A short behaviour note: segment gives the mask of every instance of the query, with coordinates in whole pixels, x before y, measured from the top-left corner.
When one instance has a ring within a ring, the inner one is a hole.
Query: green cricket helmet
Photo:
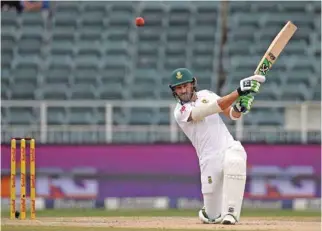
[[[177,100],[183,105],[185,102],[182,101],[179,96],[175,93],[174,88],[174,87],[182,84],[189,83],[189,82],[193,83],[193,90],[192,94],[197,91],[196,88],[196,80],[193,76],[192,72],[186,68],[179,68],[175,70],[174,70],[171,75],[171,78],[169,86],[175,99]]]
[[[173,87],[186,83],[193,82],[195,82],[195,78],[193,76],[192,72],[186,68],[179,68],[175,70],[174,70],[171,75],[171,78],[169,86],[173,91]]]

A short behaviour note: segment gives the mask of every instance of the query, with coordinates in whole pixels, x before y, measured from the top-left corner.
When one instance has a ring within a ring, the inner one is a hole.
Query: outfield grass
[[[55,209],[51,210],[47,210],[37,211],[37,217],[93,217],[97,216],[104,217],[109,217],[116,216],[114,217],[123,216],[181,216],[196,217],[198,212],[197,210],[180,210],[176,209],[162,210],[115,210],[93,209]],[[267,210],[261,209],[259,210],[243,210],[241,216],[250,217],[274,217],[278,216],[289,217],[320,217],[321,213],[318,211],[304,211],[282,210],[275,210],[277,209]],[[9,217],[9,211],[2,211],[1,216],[4,217]],[[27,213],[28,217],[30,215]]]

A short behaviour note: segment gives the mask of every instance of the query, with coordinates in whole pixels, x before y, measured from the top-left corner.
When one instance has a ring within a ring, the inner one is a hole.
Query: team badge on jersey
[[[208,183],[211,184],[212,184],[212,180],[211,176],[208,176]]]
[[[202,99],[201,102],[206,104],[207,103],[210,101],[206,99]]]

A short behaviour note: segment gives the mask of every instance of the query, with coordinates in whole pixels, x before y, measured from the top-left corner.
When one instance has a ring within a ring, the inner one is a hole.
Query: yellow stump
[[[16,197],[16,141],[15,139],[11,139],[11,166],[10,185],[10,219],[15,219],[15,213],[16,209],[15,205]]]
[[[20,146],[21,155],[20,162],[21,167],[20,186],[21,190],[20,195],[20,210],[21,214],[20,215],[21,219],[26,219],[26,143],[25,139],[21,139]]]
[[[35,166],[35,140],[33,139],[31,139],[30,144],[30,191],[31,209],[31,219],[35,219],[36,217],[36,208],[35,204],[36,196],[36,185]]]

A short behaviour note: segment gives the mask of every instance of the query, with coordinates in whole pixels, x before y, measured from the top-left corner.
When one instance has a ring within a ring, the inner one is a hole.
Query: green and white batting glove
[[[254,96],[250,94],[246,95],[244,95],[239,97],[236,104],[233,107],[233,109],[237,112],[239,112],[245,114],[249,113],[249,110],[250,112],[254,100]]]
[[[261,83],[264,83],[266,79],[265,76],[259,75],[255,75],[242,79],[240,82],[240,87],[237,89],[238,93],[240,96],[249,94],[250,93],[258,93]]]

